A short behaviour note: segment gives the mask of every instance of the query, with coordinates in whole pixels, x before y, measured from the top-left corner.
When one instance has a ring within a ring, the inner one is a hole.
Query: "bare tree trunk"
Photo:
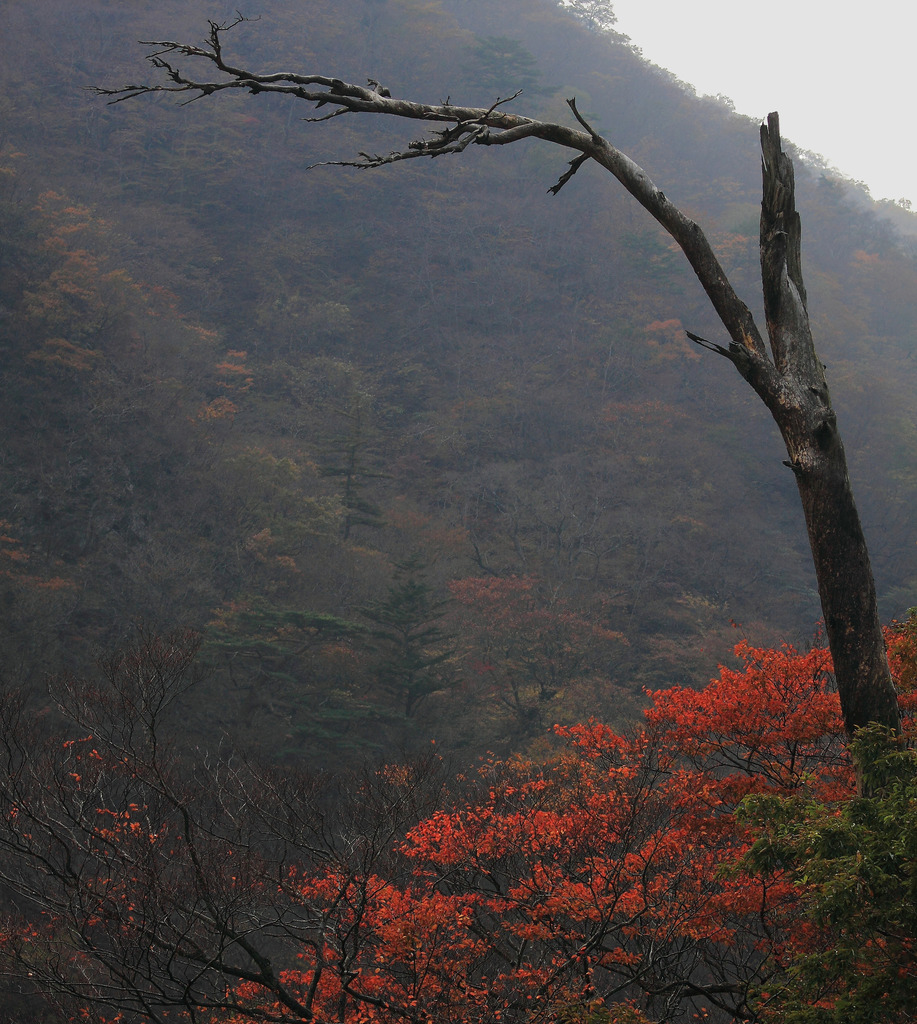
[[[305,120],[324,120],[343,114],[382,114],[425,123],[429,134],[386,156],[364,154],[356,161],[336,161],[339,165],[368,168],[409,159],[462,153],[470,145],[505,145],[533,137],[578,153],[550,192],[558,193],[590,158],[610,172],[680,245],[731,339],[728,347],[688,334],[698,344],[729,359],[769,409],[783,437],[802,501],[847,734],[876,722],[897,733],[901,725],[896,691],[889,671],[870,562],[848,476],[846,459],[822,366],[811,336],[800,260],[800,221],[795,207],[793,165],[782,149],[777,114],[771,114],[761,131],[764,189],[761,220],[760,251],[769,350],[747,306],[739,299],[700,227],[673,205],[638,165],[594,130],[579,113],[574,100],[567,101],[582,130],[503,112],[504,99],[485,109],[396,99],[374,80],[363,88],[330,76],[285,72],[259,74],[230,65],[223,56],[222,33],[245,20],[242,16],[227,26],[210,23],[209,47],[155,40],[145,44],[155,48],[148,58],[167,83],[96,90],[116,102],[155,92],[189,93],[189,99],[211,96],[229,88],[255,93],[277,92],[333,109],[333,113]],[[173,55],[203,61],[221,73],[215,80],[193,78],[165,57]]]
[[[760,262],[770,356],[749,311],[734,292],[699,227],[682,216],[637,168],[616,150],[604,164],[679,243],[733,341],[727,348],[688,333],[695,342],[730,359],[768,408],[781,433],[789,457],[786,464],[795,474],[803,509],[847,735],[868,724],[876,722],[897,733],[901,727],[896,688],[889,669],[869,555],[849,479],[846,457],[824,372],[811,334],[801,267],[801,222],[795,207],[793,163],[782,150],[778,115],[772,112],[761,129],[763,191],[760,230]]]
[[[810,329],[800,258],[801,236],[800,218],[795,208],[793,166],[781,147],[777,114],[771,114],[762,129],[763,181],[760,251],[767,331],[779,380],[758,391],[781,431],[797,483],[809,537],[827,633],[848,734],[874,721],[896,732],[901,726],[896,691],[890,675],[869,556],[849,479],[844,448],[831,404],[823,366],[817,355]]]

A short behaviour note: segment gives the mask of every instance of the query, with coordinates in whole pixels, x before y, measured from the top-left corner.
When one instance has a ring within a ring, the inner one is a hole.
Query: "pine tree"
[[[431,585],[424,579],[425,564],[416,554],[395,564],[394,577],[386,598],[365,608],[361,614],[376,626],[370,630],[378,656],[376,678],[381,688],[402,702],[406,717],[412,717],[420,703],[431,694],[447,688],[452,682],[449,664],[455,650],[450,644],[452,637],[440,627],[448,602],[435,599]]]

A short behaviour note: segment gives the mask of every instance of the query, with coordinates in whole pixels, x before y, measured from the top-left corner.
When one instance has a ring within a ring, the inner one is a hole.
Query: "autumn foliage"
[[[437,756],[341,776],[261,768],[237,757],[187,759],[170,750],[165,735],[191,680],[197,640],[191,633],[142,638],[135,648],[103,663],[100,681],[58,680],[56,701],[77,727],[71,739],[45,739],[17,696],[8,693],[2,702],[2,869],[8,908],[0,949],[4,966],[57,998],[73,1020],[82,1005],[102,1020],[135,1013],[150,1020],[287,1021],[442,1024],[780,1020],[780,998],[797,958],[816,954],[830,930],[807,912],[810,886],[788,861],[748,858],[761,830],[740,812],[749,800],[805,800],[838,815],[854,795],[854,779],[826,651],[736,647],[737,662],[700,691],[679,688],[651,693],[642,727],[622,735],[595,721],[556,730],[566,745],[544,764],[520,757],[483,761],[451,781]],[[909,688],[914,630],[912,624],[889,632],[892,663]]]

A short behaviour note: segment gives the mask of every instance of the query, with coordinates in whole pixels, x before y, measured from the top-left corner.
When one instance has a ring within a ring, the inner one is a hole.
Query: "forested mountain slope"
[[[642,701],[642,687],[705,681],[731,648],[733,621],[758,642],[811,636],[819,614],[802,520],[776,432],[731,367],[688,344],[683,328],[714,339],[720,331],[680,253],[611,181],[586,169],[556,198],[547,194],[566,160],[538,145],[362,172],[307,165],[403,145],[398,125],[302,124],[308,107],[236,96],[210,106],[159,101],[106,106],[85,89],[142,76],[140,39],[195,38],[234,12],[209,3],[32,0],[0,12],[0,344],[3,348],[0,581],[5,610],[1,641],[8,674],[40,680],[46,671],[82,671],[139,623],[201,628],[208,668],[187,725],[204,742],[221,735],[300,759],[435,741],[467,751],[532,743],[555,721],[624,717]],[[257,0],[230,36],[242,63],[378,79],[396,93],[485,104],[522,88],[518,109],[563,119],[567,95],[706,229],[745,300],[757,309],[757,126],[647,65],[622,39],[591,30],[551,1]],[[854,187],[803,161],[797,170],[810,310],[847,442],[886,617],[917,603],[917,553],[913,531],[917,394],[914,252]]]

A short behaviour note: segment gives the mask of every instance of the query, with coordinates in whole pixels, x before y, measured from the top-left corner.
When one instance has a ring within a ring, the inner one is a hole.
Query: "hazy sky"
[[[801,148],[821,154],[846,176],[867,183],[874,198],[909,199],[917,206],[917,5],[907,0],[873,0],[857,3],[841,0],[611,0],[618,19],[616,29],[631,38],[649,60],[667,68],[702,94],[730,96],[738,112],[762,118],[772,109],[780,112],[782,134]]]

